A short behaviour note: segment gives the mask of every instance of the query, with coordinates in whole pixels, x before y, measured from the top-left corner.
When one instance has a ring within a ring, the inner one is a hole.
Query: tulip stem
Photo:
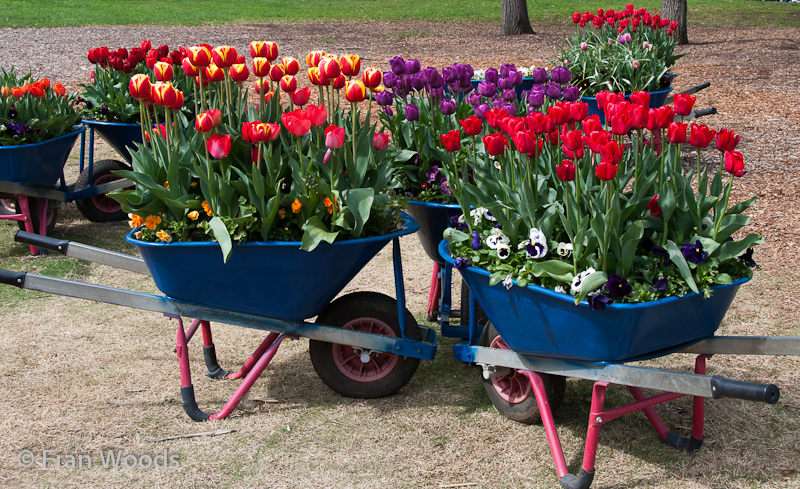
[[[732,173],[728,185],[725,191],[725,197],[724,204],[722,208],[719,216],[715,216],[715,220],[716,220],[713,237],[716,240],[721,221],[725,214],[728,206],[730,194],[734,178]]]
[[[356,125],[357,114],[356,111],[356,104],[352,102],[351,106],[352,128],[352,133],[353,159],[354,167],[357,167],[357,148]]]
[[[264,122],[265,100],[264,87],[263,80],[263,76],[259,78],[259,120]]]

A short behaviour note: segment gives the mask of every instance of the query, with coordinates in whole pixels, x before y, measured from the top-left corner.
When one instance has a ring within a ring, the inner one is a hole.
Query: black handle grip
[[[713,376],[711,381],[712,393],[712,397],[716,399],[725,397],[774,404],[780,399],[780,391],[778,387],[772,384],[762,384],[731,380],[717,376]]]
[[[50,237],[44,236],[19,230],[15,235],[15,241],[54,251],[56,251],[66,255],[70,240],[65,240],[57,239]]]
[[[0,269],[0,283],[16,286],[23,289],[25,278],[27,272],[16,272],[4,270]]]
[[[698,85],[685,90],[680,92],[678,92],[678,94],[682,94],[686,93],[691,94],[695,93],[709,87],[712,84],[709,82],[705,82]]]
[[[712,107],[711,108],[703,109],[699,109],[694,111],[694,117],[696,118],[708,115],[712,115],[717,113],[717,112],[716,108]]]

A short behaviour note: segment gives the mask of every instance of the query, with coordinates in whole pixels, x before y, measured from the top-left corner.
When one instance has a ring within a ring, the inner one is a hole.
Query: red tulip
[[[199,73],[199,68],[191,63],[191,60],[187,57],[182,60],[181,63],[182,68],[186,76],[191,77],[196,77]]]
[[[322,76],[327,79],[332,80],[337,78],[341,72],[341,68],[338,59],[331,57],[327,57],[320,60],[318,65],[319,71]]]
[[[692,146],[699,148],[706,148],[714,139],[716,134],[714,130],[710,130],[707,125],[701,124],[699,125],[692,122],[690,129],[689,142]]]
[[[240,64],[234,64],[230,67],[229,72],[230,77],[234,82],[241,83],[245,82],[249,76],[249,71],[246,64],[242,63]]]
[[[650,212],[653,217],[658,217],[661,215],[662,211],[658,203],[658,195],[654,195],[648,203],[647,208]]]
[[[561,126],[567,123],[569,118],[569,110],[562,104],[557,104],[554,106],[550,106],[547,110],[547,114],[553,126],[557,126]],[[557,128],[553,127],[555,131]]]
[[[285,77],[285,72],[284,68],[282,64],[273,64],[269,71],[269,75],[270,79],[274,82],[278,82],[284,75]]]
[[[261,57],[266,58],[268,54],[268,49],[267,42],[263,41],[251,41],[249,48],[250,56],[253,58],[257,58]]]
[[[455,129],[439,136],[445,149],[450,152],[454,152],[461,149],[461,134],[459,130]]]
[[[341,147],[344,143],[345,139],[345,129],[334,125],[330,125],[324,130],[325,139],[325,143],[328,148],[333,149],[337,149]]]
[[[678,144],[685,143],[687,139],[686,133],[687,127],[687,123],[673,122],[668,126],[667,131],[667,136],[671,143]]]
[[[199,67],[204,67],[208,66],[211,62],[211,53],[209,49],[204,46],[198,45],[189,48],[189,53],[188,58],[193,65]]]
[[[583,133],[579,130],[574,130],[570,131],[565,128],[560,135],[560,140],[564,143],[564,147],[569,150],[574,151],[582,150],[584,143],[582,139]]]
[[[646,109],[649,109],[650,97],[650,93],[643,91],[636,91],[631,94],[630,98],[630,102],[633,104],[638,105]]]
[[[271,62],[278,58],[279,52],[279,48],[276,42],[266,42],[266,51],[265,55]]]
[[[253,122],[247,122],[243,123],[242,131],[242,135],[245,141],[252,144],[256,144],[266,142],[270,140],[271,132],[272,128],[269,124],[258,121]]]
[[[296,75],[299,71],[299,63],[295,58],[291,57],[283,57],[282,63],[284,70],[287,75],[292,75],[292,76]]]
[[[576,174],[576,166],[573,161],[568,159],[564,159],[556,168],[556,172],[559,179],[563,181],[574,181]]]
[[[649,118],[649,109],[645,107],[640,105],[632,104],[629,110],[629,114],[631,122],[631,129],[642,129],[647,127]]]
[[[360,71],[360,55],[343,55],[340,59],[341,72],[346,76],[350,77],[357,76]]]
[[[378,87],[382,83],[383,77],[382,72],[375,68],[370,67],[364,70],[362,77],[362,81],[367,88],[373,89]]]
[[[601,91],[596,94],[596,99],[599,111],[604,111],[608,104],[614,104],[619,103],[625,101],[624,94],[620,93],[616,93],[608,91]]]
[[[603,145],[610,140],[610,136],[606,131],[602,130],[598,130],[590,132],[585,135],[581,137],[584,142],[590,149],[593,153],[598,154],[600,153],[601,147]]]
[[[624,147],[618,144],[616,140],[612,139],[600,146],[600,151],[601,161],[603,160],[608,161],[615,164],[619,164],[623,158]]]
[[[583,119],[581,123],[584,133],[588,135],[596,131],[603,131],[603,125],[600,120],[599,115],[594,114],[591,116],[589,116]]]
[[[297,88],[297,81],[295,77],[290,75],[284,75],[280,80],[280,89],[286,93],[290,93],[294,92]]]
[[[524,117],[528,129],[534,131],[534,133],[538,135],[546,132],[547,123],[549,119],[546,115],[540,112],[536,111],[529,115]]]
[[[480,134],[482,130],[482,123],[481,119],[474,115],[473,115],[464,120],[459,120],[460,124],[464,130],[466,135],[470,136],[474,136]]]
[[[345,88],[345,95],[347,100],[352,103],[356,103],[365,100],[366,96],[366,87],[361,81],[357,80],[351,80],[346,83]]]
[[[599,179],[603,181],[608,181],[614,179],[618,170],[618,166],[608,161],[601,161],[601,163],[595,168],[595,172]]]
[[[221,159],[227,157],[231,148],[231,135],[226,135],[214,134],[206,138],[206,148],[211,156],[216,159]]]
[[[300,109],[293,111],[284,113],[281,117],[284,126],[293,136],[302,136],[308,133],[312,123]]]
[[[174,103],[168,108],[171,110],[178,110],[183,107],[185,100],[184,95],[182,91],[175,89],[176,95],[176,99]]]
[[[212,82],[220,82],[224,80],[224,73],[223,69],[218,66],[212,64],[203,68],[203,77],[205,81]]]
[[[538,152],[537,143],[540,142],[533,131],[527,130],[520,130],[513,135],[512,138],[516,148],[521,153],[530,154],[534,154],[535,157]]]
[[[525,130],[527,126],[524,119],[519,117],[507,116],[499,121],[498,125],[501,130],[506,134],[513,137],[516,133],[522,130]]]
[[[170,82],[160,82],[152,85],[152,89],[151,90],[154,103],[163,107],[170,107],[177,101],[177,94],[175,89]]]
[[[214,48],[212,51],[212,60],[214,64],[222,68],[228,68],[234,64],[235,64],[238,56],[237,50],[231,46],[220,46]]]
[[[485,147],[487,151],[490,155],[495,156],[502,154],[509,145],[506,136],[501,133],[491,133],[486,135],[482,138]]]
[[[655,132],[656,130],[668,128],[675,118],[675,111],[669,106],[664,106],[653,109],[650,109],[648,119],[648,129]]]
[[[584,102],[578,101],[573,102],[569,102],[565,105],[568,109],[568,122],[578,122],[582,120],[587,117],[588,113],[588,105]]]
[[[742,154],[739,152],[734,150],[732,151],[726,151],[724,154],[724,164],[725,170],[732,174],[733,176],[738,177],[742,177],[746,172]]]
[[[383,151],[387,149],[389,142],[389,135],[382,133],[375,133],[373,137],[373,141],[372,146],[376,151]]]
[[[294,105],[303,106],[307,104],[309,100],[310,96],[310,87],[306,87],[296,90],[291,93],[291,100]]]
[[[692,108],[696,100],[696,97],[694,97],[689,94],[676,94],[673,98],[673,102],[675,111],[678,115],[687,116],[692,112]]]
[[[501,109],[491,109],[484,112],[484,116],[488,124],[494,129],[498,129],[500,121],[504,119],[508,114],[507,110]]]
[[[133,75],[129,83],[129,92],[134,99],[141,101],[145,101],[151,97],[151,82],[148,76],[143,74]]]
[[[154,63],[154,72],[156,80],[161,82],[168,81],[172,81],[174,73],[172,65],[164,62],[159,62]]]
[[[306,118],[310,121],[313,126],[317,127],[321,126],[326,123],[328,115],[327,111],[323,103],[318,105],[310,105],[306,108],[304,113]]]
[[[716,133],[715,140],[716,148],[723,153],[727,151],[733,151],[736,147],[740,140],[740,136],[735,135],[734,131],[725,128]]]
[[[337,90],[340,90],[345,87],[347,80],[345,76],[345,75],[340,73],[340,74],[337,78],[333,80],[333,88]]]
[[[269,60],[265,57],[257,57],[252,59],[253,72],[255,76],[260,77],[265,77],[269,76],[271,67]]]

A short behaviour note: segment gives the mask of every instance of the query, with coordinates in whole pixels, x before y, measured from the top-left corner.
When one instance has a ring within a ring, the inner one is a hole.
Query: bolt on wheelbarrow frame
[[[401,335],[396,337],[301,321],[287,321],[188,302],[161,296],[23,272],[0,271],[0,282],[26,289],[157,312],[178,320],[176,349],[181,375],[182,406],[191,419],[198,421],[225,418],[232,412],[275,355],[283,339],[303,337],[328,343],[351,346],[369,359],[374,354],[385,353],[405,357],[430,360],[434,357],[437,346],[436,331],[423,326],[418,326],[421,339],[406,337],[405,296],[399,238],[392,237],[398,319]],[[244,378],[243,382],[220,412],[212,414],[204,413],[199,409],[195,400],[187,350],[188,342],[199,327],[203,333],[204,359],[208,369],[207,376],[221,378]],[[211,321],[267,331],[268,335],[238,372],[230,374],[218,366],[210,326]],[[65,255],[150,276],[146,263],[139,258],[66,240],[60,240],[19,231],[15,234],[15,240],[59,252]],[[195,318],[188,331],[184,327],[181,317]]]

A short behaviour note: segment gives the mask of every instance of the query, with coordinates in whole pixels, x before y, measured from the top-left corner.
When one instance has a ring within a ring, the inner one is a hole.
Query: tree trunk
[[[678,22],[678,27],[675,33],[678,44],[683,45],[688,44],[687,13],[687,0],[662,0],[662,11],[661,16],[663,18]]]
[[[502,34],[507,35],[535,34],[530,24],[528,13],[526,0],[501,0]]]

